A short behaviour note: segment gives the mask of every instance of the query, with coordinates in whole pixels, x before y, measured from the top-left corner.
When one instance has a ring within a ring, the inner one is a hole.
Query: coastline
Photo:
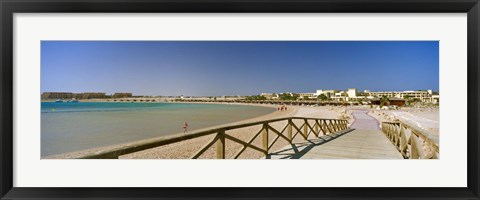
[[[188,158],[204,145],[212,139],[214,135],[209,135],[168,145],[162,146],[122,156],[119,158],[126,159],[179,159]],[[305,117],[330,118],[338,118],[344,110],[343,107],[333,106],[314,107],[302,106],[288,106],[288,111],[278,111],[276,110],[271,113],[252,118],[234,122],[195,130],[196,131],[206,130],[218,127],[251,122],[294,116]],[[71,158],[87,154],[112,148],[119,147],[129,144],[157,139],[163,136],[142,140],[129,142],[120,144],[94,148],[72,152],[62,154],[47,156],[41,159],[56,159]],[[244,141],[249,140],[261,127],[261,125],[228,131],[229,134]],[[186,102],[189,103],[215,104],[244,105],[259,106],[276,108],[278,105],[262,104],[228,103],[216,102]],[[241,145],[228,141],[226,143],[228,151],[226,157],[231,157]],[[242,154],[241,158],[259,158],[263,156],[254,150],[248,149]],[[215,153],[212,147],[200,158],[214,158]],[[273,146],[273,150],[281,148],[288,144],[286,141],[279,141]],[[273,123],[272,128],[281,129],[286,123],[278,122],[280,123]],[[252,144],[259,146],[259,137]],[[171,135],[184,134],[185,133],[177,133]],[[183,102],[174,102],[177,103],[185,103]],[[300,140],[300,136],[296,138]]]
[[[382,121],[388,121],[389,115],[384,114],[380,115],[380,113],[399,112],[428,112],[425,114],[432,114],[427,111],[421,111],[417,109],[385,110],[374,109],[363,106],[354,106],[350,107],[340,106],[308,106],[290,105],[287,111],[281,111],[275,110],[270,113],[251,118],[219,125],[187,131],[200,131],[212,129],[220,127],[228,126],[287,117],[301,117],[324,118],[330,119],[335,118],[337,119],[346,117],[350,125],[356,120],[352,114],[353,110],[369,110],[368,114],[376,119],[381,124]],[[118,157],[121,159],[189,159],[195,152],[213,139],[214,134],[153,148]],[[61,154],[43,157],[42,159],[64,159],[73,158],[91,153],[133,144],[140,142],[146,142],[160,138],[165,136],[156,137],[119,144],[99,147]],[[262,125],[254,126],[231,130],[226,131],[228,134],[243,141],[248,141],[260,130]],[[217,102],[144,102],[147,103],[169,103],[192,104],[211,104],[234,105],[244,105],[277,108],[279,105],[268,104]],[[243,145],[226,140],[226,158],[231,158]],[[242,159],[255,159],[263,157],[264,155],[254,150],[247,148],[239,158]],[[214,147],[210,147],[199,159],[210,159],[215,158],[216,152]],[[270,150],[275,151],[287,145],[287,141],[280,139]],[[286,125],[286,122],[275,122],[270,125],[279,131]],[[256,146],[261,146],[261,141],[259,136],[251,143]],[[299,142],[304,139],[300,137],[296,137],[293,142]],[[186,133],[174,133],[167,136],[181,135]],[[277,135],[273,134],[268,137],[273,138]],[[313,138],[313,133],[308,139]]]
[[[274,108],[278,107],[278,105],[268,104],[248,103],[225,102],[187,102],[167,101],[144,101],[140,102],[126,101],[122,102],[118,101],[114,102],[115,101],[108,101],[104,99],[85,99],[78,102],[86,103],[84,102],[91,103],[89,102],[102,103],[162,103],[181,104],[207,104],[226,105],[244,105],[253,106],[270,107]],[[53,102],[55,101],[49,100],[41,100],[41,102]]]

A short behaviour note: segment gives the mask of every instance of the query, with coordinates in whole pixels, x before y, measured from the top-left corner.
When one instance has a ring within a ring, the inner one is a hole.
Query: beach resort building
[[[359,92],[356,88],[349,88],[346,90],[329,90],[317,89],[315,93],[296,93],[301,100],[305,97],[316,98],[321,95],[325,95],[329,99],[333,101],[350,102],[355,102],[353,101],[361,102],[376,102],[376,103],[380,102],[380,98],[385,97],[391,99],[392,105],[404,105],[406,100],[413,100],[425,103],[439,104],[439,96],[438,92],[434,92],[431,90],[397,91],[381,91],[373,92],[369,90],[364,90],[363,92]],[[268,99],[273,93],[262,93],[262,96],[266,96]]]
[[[115,93],[111,96],[114,98],[125,98],[132,97],[132,93]]]
[[[79,98],[76,99],[101,99],[106,98],[106,94],[105,93],[95,92],[85,92],[87,93],[82,93],[78,94],[78,95]]]
[[[310,98],[315,98],[317,97],[316,93],[296,93],[298,94],[300,99],[304,99],[305,97]]]
[[[266,97],[268,99],[278,99],[279,97],[279,95],[275,93],[261,93],[260,96]]]
[[[41,98],[44,99],[73,99],[71,98],[80,99],[102,99],[107,97],[108,96],[104,93],[94,92],[78,93],[64,92],[45,92],[41,94]]]
[[[340,91],[338,90],[317,90],[315,95],[318,96],[322,94],[323,94],[329,98],[334,97],[332,96],[336,96],[334,95]]]
[[[69,92],[43,92],[41,96],[42,99],[69,99],[73,98],[73,93]]]
[[[357,89],[353,88],[349,88],[347,91],[348,97],[351,98],[356,98],[358,94],[357,91]]]
[[[391,91],[373,92],[369,92],[364,94],[367,96],[377,98],[385,96],[389,98],[393,98],[392,97],[396,98],[407,99],[411,98],[412,99],[416,99],[424,103],[439,103],[439,97],[438,93],[435,93],[431,90],[417,90],[413,91]]]
[[[335,93],[334,96],[330,96],[330,100],[331,99],[335,101],[341,101],[343,102],[348,101],[348,93],[344,91],[339,91]]]

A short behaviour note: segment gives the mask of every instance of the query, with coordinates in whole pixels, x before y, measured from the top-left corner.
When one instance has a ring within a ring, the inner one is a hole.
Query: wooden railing
[[[191,156],[192,159],[197,159],[211,147],[216,144],[216,159],[226,159],[226,150],[225,140],[229,140],[234,142],[240,144],[241,148],[237,149],[235,153],[231,158],[236,159],[248,148],[261,152],[265,156],[269,154],[273,145],[281,138],[291,144],[296,137],[300,136],[306,141],[312,133],[317,137],[341,131],[348,129],[348,124],[347,120],[333,119],[304,118],[300,117],[289,117],[263,121],[214,128],[209,130],[195,131],[189,133],[163,137],[143,142],[132,143],[124,146],[96,152],[86,155],[75,157],[81,159],[116,159],[123,155],[137,152],[157,147],[184,141],[210,135],[215,135],[212,140],[207,143]],[[253,137],[246,141],[241,140],[226,131],[247,127],[261,125],[260,129]],[[286,122],[282,129],[277,130],[271,124],[278,122]],[[252,142],[261,134],[261,146],[255,146]],[[273,133],[277,136],[271,140],[269,138],[269,133]],[[301,126],[296,125],[300,122]],[[230,152],[232,149],[228,149]]]
[[[439,149],[438,142],[433,138],[425,131],[404,122],[397,121],[393,122],[382,122],[382,130],[390,140],[393,144],[400,152],[404,158],[415,159],[439,159]]]

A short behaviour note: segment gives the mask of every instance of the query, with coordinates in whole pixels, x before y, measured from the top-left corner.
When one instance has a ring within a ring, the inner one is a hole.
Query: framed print
[[[250,199],[302,198],[319,199],[393,198],[410,199],[427,198],[478,199],[478,1],[337,1],[155,1],[1,1],[2,72],[1,199],[95,198],[152,199],[184,198],[189,199],[229,198]]]

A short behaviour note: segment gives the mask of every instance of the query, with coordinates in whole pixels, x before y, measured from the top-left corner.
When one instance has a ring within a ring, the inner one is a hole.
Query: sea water
[[[41,102],[41,157],[86,149],[130,142],[138,140],[183,132],[183,124],[187,121],[189,130],[199,129],[246,119],[270,113],[275,108],[240,105],[206,104],[169,103],[91,102]]]

